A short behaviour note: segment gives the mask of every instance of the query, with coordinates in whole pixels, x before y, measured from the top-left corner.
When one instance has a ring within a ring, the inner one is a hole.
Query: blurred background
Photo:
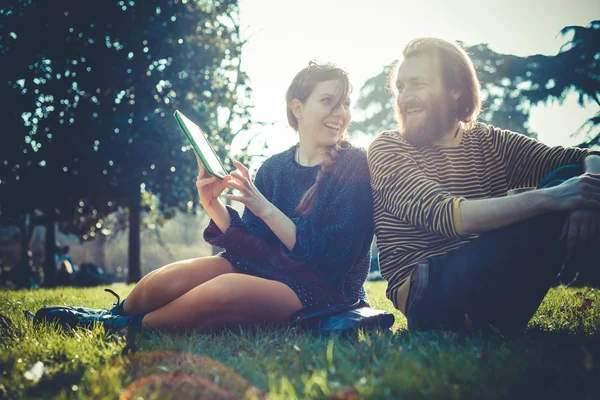
[[[195,159],[171,115],[178,108],[203,128],[221,156],[240,160],[255,170],[265,158],[296,143],[297,137],[286,123],[284,93],[293,76],[313,58],[331,61],[345,67],[354,85],[351,133],[356,144],[366,147],[377,133],[394,128],[393,101],[385,82],[392,63],[400,57],[403,46],[416,36],[436,36],[460,42],[471,54],[481,81],[485,103],[481,121],[532,136],[550,145],[594,147],[600,145],[600,2],[587,0],[557,1],[388,1],[244,0],[236,1],[148,0],[144,1],[4,0],[0,8],[0,117],[0,283],[12,287],[33,287],[66,284],[90,285],[118,281],[137,282],[145,273],[176,260],[218,253],[201,236],[209,220],[199,205],[194,183],[197,170]]]

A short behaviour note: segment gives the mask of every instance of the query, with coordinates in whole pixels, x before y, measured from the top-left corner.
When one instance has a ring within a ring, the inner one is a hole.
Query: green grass
[[[0,314],[12,320],[12,326],[0,325],[0,398],[102,398],[117,399],[135,379],[159,373],[172,377],[153,387],[143,398],[177,398],[177,390],[198,389],[198,383],[183,379],[188,375],[200,376],[216,383],[233,395],[240,395],[251,385],[269,394],[270,398],[392,398],[464,399],[469,398],[551,398],[596,399],[600,390],[600,291],[596,289],[569,289],[561,287],[551,290],[524,334],[487,337],[433,333],[410,333],[406,331],[406,321],[384,297],[385,283],[367,283],[368,291],[375,307],[393,311],[397,318],[392,332],[360,334],[358,338],[316,337],[288,330],[264,329],[257,332],[227,332],[216,334],[167,334],[147,332],[135,339],[136,357],[127,361],[121,356],[127,340],[124,336],[106,333],[100,328],[65,332],[52,326],[33,327],[23,316],[23,309],[34,310],[46,304],[74,304],[107,307],[113,299],[100,288],[88,289],[65,288],[50,290],[0,292]],[[38,361],[43,363],[43,373],[37,381],[27,373]],[[129,292],[131,287],[115,285],[113,289],[122,294]],[[157,352],[176,352],[176,357],[156,357]],[[581,307],[586,298],[591,300],[591,307]]]

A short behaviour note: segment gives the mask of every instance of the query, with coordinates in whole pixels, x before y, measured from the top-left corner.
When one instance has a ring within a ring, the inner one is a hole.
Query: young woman
[[[286,94],[288,124],[298,132],[299,140],[297,145],[266,160],[259,169],[253,182],[244,164],[233,162],[237,170],[221,181],[207,174],[199,161],[200,170],[196,184],[202,205],[212,219],[204,234],[206,242],[226,250],[218,255],[176,262],[150,272],[136,285],[128,297],[111,310],[95,310],[73,307],[59,307],[39,313],[37,320],[57,320],[70,325],[100,322],[108,329],[117,329],[129,325],[166,329],[208,329],[225,326],[284,322],[303,307],[324,307],[340,302],[360,299],[367,301],[363,285],[368,273],[373,232],[370,178],[365,150],[351,146],[345,134],[350,120],[350,83],[346,72],[335,65],[311,62],[293,78]],[[226,194],[228,199],[242,203],[245,207],[242,217],[233,209],[224,205],[220,198],[226,188],[236,189],[235,194]]]

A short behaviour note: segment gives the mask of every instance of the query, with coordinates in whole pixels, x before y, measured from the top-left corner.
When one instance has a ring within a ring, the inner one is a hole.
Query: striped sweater
[[[465,234],[461,225],[459,202],[465,199],[481,199],[505,196],[510,189],[529,187],[535,187],[550,171],[567,164],[581,162],[588,153],[586,149],[557,147],[550,147],[532,138],[484,124],[479,123],[467,131],[460,130],[455,138],[443,139],[433,144],[417,148],[411,145],[396,131],[383,132],[370,145],[368,155],[374,199],[374,221],[382,276],[388,281],[387,296],[399,310],[405,313],[405,303],[408,296],[411,272],[418,260],[444,254],[461,246],[478,236]]]

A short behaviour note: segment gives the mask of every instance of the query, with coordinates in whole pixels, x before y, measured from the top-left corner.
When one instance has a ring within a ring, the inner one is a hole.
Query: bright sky
[[[488,43],[494,51],[524,56],[534,54],[555,55],[566,39],[559,36],[559,30],[568,25],[587,25],[594,19],[600,19],[600,2],[596,0],[507,0],[496,2],[476,0],[433,1],[429,0],[240,0],[242,30],[248,42],[243,51],[243,67],[251,78],[253,90],[253,120],[276,123],[273,127],[255,127],[266,137],[271,153],[283,150],[296,142],[296,135],[286,124],[284,95],[291,78],[313,58],[336,62],[348,70],[355,88],[353,101],[364,82],[381,71],[383,67],[398,57],[405,43],[413,37],[434,36],[461,41],[467,44]],[[531,113],[530,123],[532,130],[538,132],[540,140],[551,145],[566,145],[578,143],[568,136],[577,129],[585,119],[594,114],[598,107],[579,108],[575,96],[570,96],[562,106],[556,104],[534,108]],[[364,145],[369,144],[363,140],[358,143]]]

